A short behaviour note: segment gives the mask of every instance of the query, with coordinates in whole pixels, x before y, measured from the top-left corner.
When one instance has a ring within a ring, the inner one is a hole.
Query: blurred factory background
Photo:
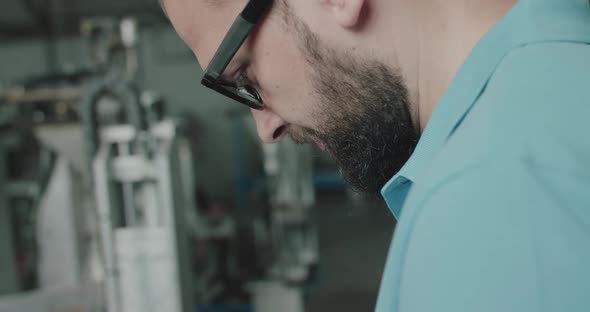
[[[174,32],[155,1],[141,0],[114,1],[62,0],[3,0],[0,4],[0,311],[54,312],[93,311],[118,312],[160,311],[175,312],[265,312],[372,311],[394,223],[380,198],[365,198],[347,190],[332,163],[310,146],[298,146],[289,141],[263,147],[258,140],[248,110],[199,86],[201,71],[193,55]]]

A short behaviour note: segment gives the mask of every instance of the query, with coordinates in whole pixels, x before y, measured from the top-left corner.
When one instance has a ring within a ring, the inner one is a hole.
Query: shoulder
[[[473,213],[473,207],[494,207],[494,213],[504,208],[509,210],[494,215],[505,216],[520,211],[527,214],[532,212],[526,210],[541,207],[560,209],[568,207],[583,214],[590,228],[590,178],[590,61],[584,61],[583,57],[590,57],[590,45],[563,43],[544,43],[519,48],[507,55],[491,78],[486,89],[443,148],[434,158],[430,167],[412,194],[414,204],[426,207],[437,206],[439,202],[446,212],[466,206]]]
[[[583,114],[590,112],[590,45],[566,42],[546,42],[528,45],[515,49],[507,54],[490,77],[485,89],[478,99],[461,127],[477,127],[468,120],[486,121],[481,129],[503,135],[510,134],[516,138],[535,133],[548,131],[561,132],[568,131],[573,122],[586,126],[588,115]],[[510,128],[502,128],[504,123]]]
[[[520,47],[507,54],[490,77],[485,89],[466,114],[441,151],[437,153],[430,167],[428,181],[444,179],[467,167],[488,159],[493,155],[500,161],[507,158],[498,156],[521,155],[528,154],[531,160],[538,159],[543,162],[552,162],[556,165],[568,164],[567,158],[576,153],[590,155],[590,141],[587,137],[590,133],[590,45],[555,42],[553,43],[541,43]],[[562,149],[565,149],[571,153],[562,153]]]
[[[509,134],[515,138],[546,132],[567,132],[575,121],[579,126],[586,126],[588,117],[586,113],[590,113],[590,44],[564,42],[545,42],[523,46],[510,51],[498,65],[488,81],[486,87],[468,114],[463,124],[458,127],[478,127],[474,122],[480,122],[481,130],[495,133],[502,136]],[[509,127],[504,129],[503,124]]]
[[[590,62],[586,61],[590,47],[557,43],[526,46],[511,52],[498,67],[481,96],[440,153],[434,159],[430,168],[412,190],[404,208],[404,215],[398,226],[399,233],[409,233],[405,246],[401,306],[415,310],[427,310],[438,307],[446,311],[587,311],[587,281],[590,277],[590,186],[590,103]],[[426,291],[428,300],[421,297]]]
[[[508,118],[508,114],[516,114],[512,119],[525,121],[529,119],[540,119],[544,121],[550,117],[563,118],[570,113],[589,111],[590,91],[590,44],[563,42],[543,42],[528,45],[517,48],[508,53],[500,63],[490,78],[484,91],[478,100],[475,108],[488,108],[490,113],[503,118]]]

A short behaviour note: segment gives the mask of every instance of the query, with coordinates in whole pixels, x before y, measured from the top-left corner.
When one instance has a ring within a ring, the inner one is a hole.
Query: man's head
[[[260,137],[266,142],[273,142],[288,134],[298,143],[315,143],[335,160],[346,180],[359,191],[375,193],[397,172],[409,157],[418,141],[419,129],[416,106],[412,102],[403,72],[380,51],[374,49],[378,35],[376,30],[384,17],[378,17],[377,6],[390,1],[346,0],[275,0],[273,6],[257,25],[225,71],[225,79],[234,81],[242,70],[263,100],[264,110],[252,110]],[[164,0],[167,13],[178,33],[191,48],[204,68],[208,65],[227,30],[246,4],[246,0]]]

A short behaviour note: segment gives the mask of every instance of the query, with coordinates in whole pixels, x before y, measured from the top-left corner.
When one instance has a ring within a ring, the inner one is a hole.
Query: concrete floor
[[[316,283],[308,288],[306,295],[306,312],[324,312],[328,311],[349,312],[369,312],[373,311],[384,265],[395,222],[393,217],[381,199],[376,199],[357,201],[349,199],[344,192],[333,192],[329,193],[320,193],[318,197],[318,212],[320,232],[320,266]]]

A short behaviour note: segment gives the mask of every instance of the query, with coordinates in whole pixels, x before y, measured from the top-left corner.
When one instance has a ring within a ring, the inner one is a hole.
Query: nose
[[[258,110],[250,109],[256,124],[258,134],[261,139],[264,143],[273,143],[277,141],[286,134],[287,127],[288,123],[275,113],[268,109],[267,107],[262,110]]]

